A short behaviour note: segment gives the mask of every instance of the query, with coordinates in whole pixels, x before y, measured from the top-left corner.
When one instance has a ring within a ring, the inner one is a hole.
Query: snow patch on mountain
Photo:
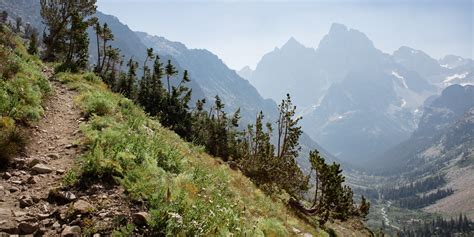
[[[405,107],[405,106],[407,103],[405,99],[402,99],[401,103],[401,107]]]
[[[334,122],[339,121],[350,116],[352,114],[356,112],[357,111],[351,110],[353,111],[347,111],[343,113],[339,114],[335,114],[328,119],[329,122]]]
[[[458,80],[462,81],[462,80],[466,78],[469,73],[470,72],[465,72],[463,73],[457,73],[453,75],[449,76],[447,76],[443,82],[445,85],[446,86],[453,84],[454,84],[453,81]]]
[[[392,71],[391,74],[392,75],[396,78],[399,79],[400,83],[402,84],[404,88],[408,88],[407,84],[406,83],[405,78],[397,73],[398,72]]]

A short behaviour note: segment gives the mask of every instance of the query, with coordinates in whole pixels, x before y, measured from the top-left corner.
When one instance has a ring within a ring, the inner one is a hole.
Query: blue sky
[[[472,0],[437,0],[401,1],[378,0],[312,1],[228,0],[207,1],[203,0],[176,0],[172,1],[156,0],[98,0],[99,11],[116,16],[133,30],[144,31],[154,35],[164,36],[170,40],[182,42],[191,48],[205,48],[216,54],[231,68],[239,69],[246,65],[254,68],[263,55],[277,47],[281,47],[291,36],[308,47],[317,47],[321,39],[328,31],[334,21],[363,32],[374,42],[375,46],[385,52],[390,53],[403,45],[423,50],[436,59],[448,54],[453,54],[472,58],[474,53],[473,45],[474,33],[473,20],[474,8]]]

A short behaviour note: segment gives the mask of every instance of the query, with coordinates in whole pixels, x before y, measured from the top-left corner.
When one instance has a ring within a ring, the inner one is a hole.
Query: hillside
[[[466,158],[473,155],[469,152],[469,148],[472,144],[472,137],[469,111],[474,105],[474,93],[473,86],[468,86],[453,85],[443,90],[441,95],[432,98],[427,101],[423,109],[423,114],[420,119],[417,130],[415,130],[410,138],[398,145],[393,147],[382,155],[374,159],[369,163],[373,167],[392,173],[402,172],[406,173],[415,172],[419,172],[423,170],[433,168],[437,162],[440,165],[446,162],[460,158],[460,156]]]
[[[178,77],[183,77],[182,72],[187,68],[191,80],[188,85],[192,92],[192,99],[189,107],[194,107],[197,100],[206,99],[208,106],[214,102],[215,96],[219,95],[225,105],[225,112],[234,113],[237,109],[241,109],[241,124],[244,128],[248,123],[254,123],[256,114],[262,110],[269,121],[276,120],[276,104],[274,100],[264,99],[248,81],[242,78],[234,71],[230,69],[213,53],[204,49],[190,49],[180,42],[175,42],[159,36],[152,36],[143,32],[135,32],[122,22],[117,17],[97,11],[95,15],[100,23],[107,23],[114,35],[114,40],[110,42],[111,46],[117,47],[125,60],[132,58],[142,67],[146,54],[146,48],[151,47],[158,53],[163,63],[170,60],[179,72]],[[26,19],[36,28],[42,30],[44,26],[41,21],[39,0],[25,1],[0,0],[0,7],[7,10],[13,17],[21,17]],[[302,168],[308,171],[309,167],[307,156],[310,149],[319,149],[330,161],[340,161],[306,134],[300,142],[303,144],[302,157],[299,161]],[[89,50],[89,63],[93,64],[97,62],[96,38],[93,30],[90,27],[87,31],[90,39]],[[282,93],[276,101],[280,101],[286,93]],[[138,69],[138,76],[142,75],[143,71]],[[126,70],[125,63],[122,69]],[[177,85],[177,81],[171,84]]]
[[[54,73],[45,65],[35,57],[27,54],[22,41],[1,26],[2,45],[8,46],[0,51],[3,59],[13,58],[19,62],[19,69],[10,74],[8,68],[1,68],[2,76],[0,91],[2,96],[6,94],[5,86],[9,83],[31,83],[42,82],[41,86],[26,87],[27,91],[9,90],[6,98],[35,95],[36,101],[26,100],[25,106],[16,108],[25,108],[28,116],[37,110],[37,116],[24,117],[6,115],[10,107],[1,107],[2,130],[6,121],[28,119],[32,122],[18,124],[31,138],[22,152],[13,156],[8,166],[2,165],[0,185],[0,214],[2,218],[0,231],[11,234],[60,235],[66,236],[75,235],[112,234],[118,236],[141,235],[151,236],[162,235],[173,236],[177,235],[218,236],[234,234],[256,236],[326,236],[331,229],[342,234],[349,232],[361,236],[370,235],[369,231],[356,219],[319,228],[316,219],[300,217],[285,205],[288,198],[284,195],[267,196],[239,171],[231,169],[228,164],[203,152],[203,148],[183,141],[177,134],[163,127],[130,100],[109,90],[99,77],[89,72],[75,74],[67,73]],[[50,89],[49,97],[40,95]],[[7,150],[2,150],[2,157],[9,154]]]

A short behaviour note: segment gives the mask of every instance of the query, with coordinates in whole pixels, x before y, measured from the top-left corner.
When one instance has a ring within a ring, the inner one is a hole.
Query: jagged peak
[[[319,43],[318,50],[331,50],[335,48],[370,48],[375,49],[372,41],[362,32],[358,30],[352,29],[340,23],[333,23],[330,28],[329,32],[323,38]],[[350,44],[347,43],[350,42]]]
[[[408,53],[415,54],[420,53],[423,51],[415,49],[408,46],[402,46],[394,52],[394,54],[397,53],[406,52],[410,52]]]
[[[297,41],[294,37],[290,37],[290,38],[281,48],[282,50],[285,49],[304,48],[307,48],[304,45]]]
[[[339,23],[333,23],[330,28],[329,33],[330,34],[335,34],[343,32],[347,32],[349,31],[347,27],[343,24]]]

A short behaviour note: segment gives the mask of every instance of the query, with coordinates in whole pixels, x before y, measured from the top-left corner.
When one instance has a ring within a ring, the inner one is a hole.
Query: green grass
[[[51,89],[48,80],[44,76],[42,72],[43,65],[37,56],[29,55],[21,39],[4,26],[0,26],[0,126],[0,161],[3,166],[9,159],[17,154],[23,147],[26,143],[22,128],[36,122],[40,119],[44,112],[42,105],[44,99]]]
[[[259,190],[248,178],[224,165],[219,160],[204,153],[202,148],[185,142],[176,134],[162,127],[157,121],[150,118],[130,100],[109,91],[99,79],[90,73],[82,74],[59,73],[56,77],[71,88],[80,91],[76,101],[83,114],[90,119],[80,128],[86,136],[83,143],[87,148],[81,159],[79,177],[84,183],[94,179],[108,180],[124,187],[130,199],[145,202],[151,216],[150,225],[156,234],[171,236],[228,236],[232,233],[237,236],[294,236],[293,227],[318,237],[326,234],[298,218],[287,208],[283,200],[288,197],[269,197]],[[130,232],[129,226],[116,231],[117,235]]]

